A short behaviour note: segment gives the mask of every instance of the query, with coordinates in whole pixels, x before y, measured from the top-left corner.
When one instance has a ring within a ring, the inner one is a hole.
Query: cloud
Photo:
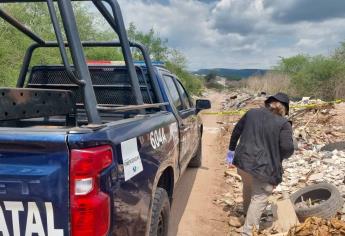
[[[144,0],[144,2],[148,4],[153,3],[159,3],[163,5],[168,5],[170,2],[170,0]]]
[[[343,0],[254,0],[118,0],[123,11],[126,25],[132,22],[141,30],[146,32],[152,28],[159,33],[160,37],[168,39],[169,46],[178,49],[187,56],[190,69],[221,67],[238,68],[269,68],[276,64],[281,56],[285,57],[294,55],[298,53],[321,54],[330,54],[345,38],[345,32],[343,28],[345,21]],[[332,2],[335,6],[329,6]]]
[[[266,0],[266,7],[272,8],[273,12],[272,18],[282,23],[294,23],[302,21],[317,22],[324,21],[329,19],[340,18],[345,17],[345,0],[292,0],[288,1],[284,0]]]
[[[223,33],[237,33],[246,35],[254,31],[259,27],[259,21],[257,20],[265,17],[263,9],[263,1],[259,0],[240,0],[242,1],[234,0],[222,0],[217,3],[215,7],[212,11],[212,21],[213,27]]]

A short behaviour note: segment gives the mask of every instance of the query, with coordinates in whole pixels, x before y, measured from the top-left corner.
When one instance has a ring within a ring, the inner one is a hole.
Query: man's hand
[[[232,151],[229,150],[226,157],[226,162],[229,168],[232,168],[233,166],[234,155],[235,153],[236,152]]]

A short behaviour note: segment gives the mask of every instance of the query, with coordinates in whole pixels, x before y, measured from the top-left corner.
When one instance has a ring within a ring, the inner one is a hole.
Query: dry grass
[[[232,87],[236,89],[243,88],[248,91],[256,93],[265,92],[269,94],[274,94],[278,92],[284,92],[290,95],[290,96],[298,98],[298,97],[311,96],[315,98],[319,98],[328,101],[332,101],[336,99],[345,99],[345,73],[340,73],[333,78],[326,80],[313,80],[309,87],[301,86],[300,87],[297,81],[292,82],[291,78],[288,75],[276,72],[269,72],[264,75],[260,76],[253,76],[247,79],[237,82],[237,84],[231,84],[231,88]]]
[[[266,92],[270,94],[273,94],[278,92],[293,93],[291,86],[290,78],[286,75],[281,74],[277,73],[269,72],[262,76],[255,76],[251,77],[246,80],[245,81],[245,87],[250,90],[256,92]]]
[[[345,80],[344,78],[340,78],[336,80],[336,85],[334,89],[334,97],[337,99],[345,99]]]
[[[332,78],[326,81],[323,81],[319,83],[314,85],[315,86],[313,95],[316,97],[321,98],[327,101],[332,101],[336,99],[344,99],[345,97],[345,75],[341,74],[333,78]]]

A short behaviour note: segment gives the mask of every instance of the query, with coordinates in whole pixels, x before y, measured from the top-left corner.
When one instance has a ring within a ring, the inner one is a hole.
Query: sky
[[[345,0],[118,0],[122,9],[126,25],[133,22],[139,30],[146,32],[152,27],[162,38],[168,39],[168,46],[179,50],[187,57],[189,69],[195,70],[202,68],[253,68],[268,69],[277,64],[280,58],[292,56],[297,54],[324,55],[330,55],[340,43],[345,40]]]

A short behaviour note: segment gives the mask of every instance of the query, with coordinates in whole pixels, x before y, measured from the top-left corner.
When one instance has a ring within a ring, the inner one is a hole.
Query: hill
[[[260,69],[232,69],[220,68],[217,68],[213,69],[201,69],[193,73],[200,75],[206,75],[212,72],[213,72],[218,76],[219,76],[231,79],[242,79],[247,78],[254,75],[262,75],[266,73],[267,71],[268,70]]]

